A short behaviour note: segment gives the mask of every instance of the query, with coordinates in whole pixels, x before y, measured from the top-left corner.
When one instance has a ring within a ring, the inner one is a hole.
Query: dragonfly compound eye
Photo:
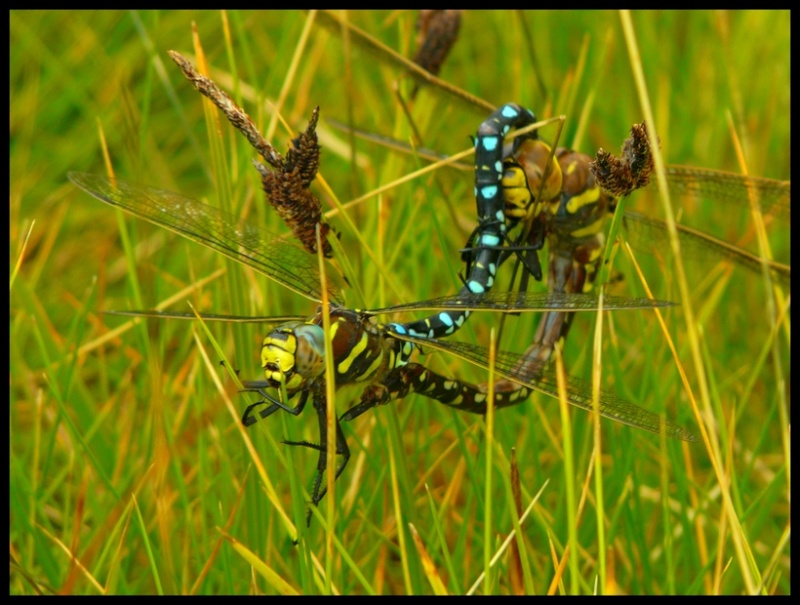
[[[296,328],[295,332],[296,340],[295,363],[295,369],[297,373],[305,378],[315,378],[323,372],[325,361],[324,338],[324,331],[320,326],[306,323]]]

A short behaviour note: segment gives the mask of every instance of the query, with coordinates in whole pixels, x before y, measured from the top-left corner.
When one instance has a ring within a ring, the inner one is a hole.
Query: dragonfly
[[[724,205],[733,205],[747,209],[754,201],[760,212],[779,223],[789,223],[791,214],[791,182],[739,174],[726,171],[668,163],[666,167],[666,181],[669,192],[677,198],[696,198]],[[711,261],[729,260],[740,268],[761,276],[762,262],[766,264],[773,278],[783,286],[789,287],[791,283],[791,265],[771,259],[763,259],[750,251],[683,224],[676,225],[683,248],[695,258]],[[668,232],[665,220],[625,209],[623,225],[627,240],[643,251],[649,251],[668,244]],[[448,168],[461,171],[472,171],[473,167],[463,162],[448,161],[451,156],[423,147],[415,147],[387,136],[349,127],[334,119],[328,119],[328,123],[339,129],[350,131],[361,139],[404,153],[417,155],[421,159],[433,162],[445,161]],[[503,153],[506,158],[513,152],[508,146]],[[535,191],[537,185],[533,183],[530,188]],[[645,189],[654,188],[652,184]]]
[[[677,198],[694,198],[706,200],[725,206],[732,204],[748,209],[754,204],[762,214],[773,219],[779,224],[788,224],[790,218],[791,182],[739,174],[713,169],[674,164],[666,166],[666,182],[671,194]],[[361,29],[332,12],[319,11],[316,22],[338,35],[347,30],[350,41],[369,52],[370,56],[412,78],[416,85],[429,87],[459,104],[466,109],[487,115],[496,109],[495,105],[477,97],[449,82],[443,81]],[[737,266],[761,275],[762,266],[766,266],[774,279],[784,287],[790,287],[790,265],[770,259],[763,259],[747,250],[688,226],[677,224],[677,229],[682,243],[692,256],[710,260],[729,260]],[[668,230],[663,220],[626,210],[624,224],[629,242],[647,252],[668,246]],[[450,157],[421,146],[411,146],[388,137],[346,126],[330,118],[326,121],[335,127],[349,131],[361,138],[435,162],[448,159]],[[447,162],[448,168],[473,171],[474,165],[459,162]],[[502,157],[511,156],[511,146],[507,145]]]
[[[548,284],[550,291],[568,297],[591,291],[599,268],[605,243],[602,229],[610,212],[616,209],[617,197],[599,187],[593,173],[595,161],[587,155],[561,148],[554,150],[534,136],[515,140],[513,145],[503,144],[502,163],[475,161],[486,168],[498,167],[494,175],[484,175],[484,182],[499,182],[506,234],[519,222],[533,223],[528,235],[512,243],[508,249],[527,250],[520,289],[524,289],[527,273],[540,280],[539,260],[530,263],[530,257],[548,241]],[[721,203],[734,203],[745,207],[754,202],[763,214],[781,219],[790,216],[790,183],[684,166],[667,166],[667,183],[674,195],[712,196]],[[732,261],[738,266],[760,275],[764,264],[768,267],[774,279],[783,285],[790,285],[790,266],[770,260],[765,260],[747,251],[680,224],[678,230],[684,250],[689,250],[694,258],[715,257]],[[516,362],[522,366],[528,363],[537,368],[551,359],[555,346],[564,344],[575,316],[552,310],[541,317],[529,347]],[[667,229],[663,221],[626,210],[623,223],[628,239],[647,249],[667,243]],[[447,156],[370,133],[352,130],[359,137],[433,161],[448,160]],[[469,238],[464,252],[469,272],[469,263],[482,244],[473,235]],[[489,201],[478,193],[478,233],[486,219]],[[515,104],[505,104],[491,115],[502,115],[505,107],[515,116],[527,111]],[[638,131],[639,147],[647,147],[645,130],[636,124],[631,132]],[[512,381],[501,381],[497,387],[511,392],[520,387]],[[646,178],[631,188],[648,186]],[[476,141],[476,156],[480,151],[480,137]],[[525,126],[511,121],[511,127]],[[507,250],[500,259],[510,256]],[[628,149],[635,145],[625,142]],[[638,160],[629,158],[631,165]]]
[[[446,326],[448,313],[455,317],[471,311],[508,312],[558,310],[570,316],[574,312],[596,310],[600,301],[595,294],[565,295],[552,292],[489,292],[455,295],[367,311],[344,308],[342,294],[327,284],[331,320],[336,388],[354,384],[361,388],[361,398],[336,421],[336,452],[343,457],[335,472],[338,478],[349,460],[349,450],[339,422],[354,419],[375,406],[384,405],[415,392],[449,406],[482,415],[487,409],[486,386],[467,383],[437,374],[421,364],[410,362],[412,353],[419,348],[444,352],[485,369],[489,364],[488,349],[475,345],[432,338],[409,329],[418,322],[381,324],[374,321],[375,314],[434,309],[439,320]],[[174,232],[253,269],[311,301],[322,302],[323,292],[315,257],[292,242],[192,198],[177,193],[91,174],[71,172],[68,177],[74,184],[100,201]],[[255,422],[255,410],[264,419],[280,409],[298,416],[310,399],[317,414],[320,434],[319,443],[288,442],[320,452],[311,503],[316,506],[325,494],[324,473],[328,463],[325,403],[324,340],[321,311],[310,317],[251,318],[201,313],[203,320],[282,322],[263,339],[261,357],[265,380],[244,381],[245,391],[257,394],[260,400],[248,406],[241,420],[247,427]],[[500,351],[494,365],[496,374],[514,384],[516,388],[495,393],[494,406],[505,407],[523,402],[532,390],[557,397],[557,374],[550,362],[521,364],[519,353]],[[615,421],[687,441],[695,440],[689,430],[605,391],[599,399],[600,415]],[[602,300],[604,309],[650,309],[672,305],[666,301],[608,296]],[[566,395],[570,404],[592,411],[591,384],[568,377]],[[165,318],[186,318],[187,314],[143,311],[131,311],[127,314]]]

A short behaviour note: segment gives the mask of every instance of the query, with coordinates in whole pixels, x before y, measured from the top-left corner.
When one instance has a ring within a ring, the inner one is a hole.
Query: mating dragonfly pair
[[[533,114],[511,103],[494,112],[477,131],[475,176],[479,223],[466,254],[468,265],[464,288],[457,295],[369,311],[342,308],[342,298],[331,288],[326,294],[331,303],[331,340],[336,386],[360,385],[361,398],[336,421],[336,453],[343,457],[335,472],[338,478],[348,462],[349,450],[338,421],[351,420],[375,406],[385,404],[415,392],[465,411],[484,414],[487,406],[487,388],[444,377],[409,359],[418,345],[452,354],[484,368],[490,363],[486,348],[440,339],[461,327],[472,311],[512,312],[545,311],[532,345],[524,355],[499,351],[493,365],[501,380],[495,386],[494,406],[503,407],[523,402],[533,389],[558,397],[556,373],[549,361],[553,346],[566,335],[574,311],[598,309],[598,297],[589,293],[602,249],[602,219],[615,200],[596,186],[586,156],[562,149],[553,153],[535,134],[504,144],[510,131],[535,121]],[[178,194],[89,174],[69,173],[71,181],[98,199],[180,234],[248,266],[309,299],[319,302],[324,298],[316,258],[298,246],[207,205]],[[294,442],[318,450],[320,456],[311,496],[315,506],[325,494],[324,472],[327,467],[324,335],[321,312],[309,319],[296,318],[275,328],[263,341],[262,356],[265,380],[245,382],[246,390],[257,393],[262,400],[248,406],[241,421],[246,425],[255,423],[255,409],[264,418],[281,409],[299,415],[310,398],[318,415],[320,443]],[[527,266],[533,277],[541,277],[536,250],[548,237],[550,293],[491,293],[497,269],[509,255],[505,244],[508,229],[525,216],[536,225],[524,246]],[[612,394],[600,392],[599,413],[613,420],[685,440],[695,440],[687,430]],[[436,314],[419,321],[381,325],[371,319],[377,314],[435,308]],[[566,397],[571,404],[592,411],[591,385],[567,376]],[[670,304],[646,299],[603,297],[603,309],[651,308]],[[286,167],[282,157],[258,150],[277,172]],[[245,115],[225,95],[218,102],[237,115]],[[140,315],[182,317],[178,314],[133,312]],[[232,319],[222,315],[203,315],[207,319]],[[271,171],[259,165],[262,178]]]

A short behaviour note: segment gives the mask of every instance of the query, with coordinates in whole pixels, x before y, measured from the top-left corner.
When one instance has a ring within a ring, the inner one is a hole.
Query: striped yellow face
[[[267,335],[263,340],[261,357],[266,379],[276,386],[284,383],[288,391],[296,390],[321,374],[324,368],[324,333],[321,327],[314,324],[298,322],[289,322],[278,327]]]

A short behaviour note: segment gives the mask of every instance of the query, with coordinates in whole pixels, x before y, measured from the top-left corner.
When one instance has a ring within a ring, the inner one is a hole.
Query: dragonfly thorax
[[[413,347],[388,336],[384,328],[373,324],[364,314],[351,310],[332,308],[330,313],[331,327],[328,335],[333,355],[334,378],[338,387],[358,383],[365,384],[380,377],[388,370],[406,362]],[[323,320],[321,312],[306,322],[294,321],[279,325],[265,337],[262,343],[261,364],[268,382],[276,389],[283,384],[290,393],[311,387],[323,376],[325,368],[325,332],[322,326]]]

